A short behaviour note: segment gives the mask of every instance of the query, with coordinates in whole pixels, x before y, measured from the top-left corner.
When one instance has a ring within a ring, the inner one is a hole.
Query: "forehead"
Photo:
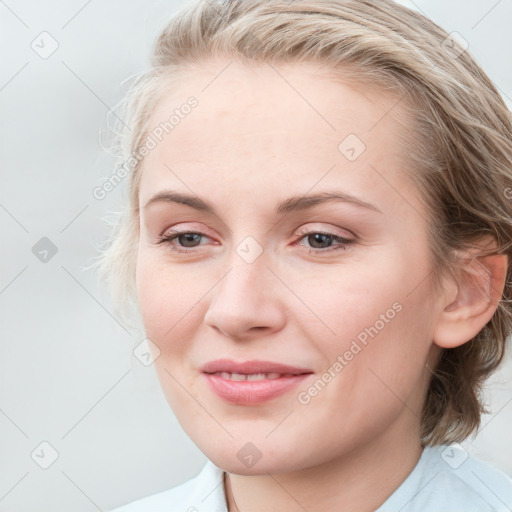
[[[396,118],[402,116],[396,97],[353,88],[326,75],[318,64],[309,63],[280,65],[266,64],[247,66],[236,61],[211,62],[188,73],[160,99],[150,118],[149,132],[169,124],[169,120],[192,96],[198,101],[196,106],[177,116],[169,133],[164,133],[143,162],[140,192],[141,203],[160,187],[167,186],[183,191],[211,194],[222,200],[224,192],[236,190],[239,197],[254,200],[277,194],[283,186],[296,193],[304,193],[317,185],[342,187],[359,195],[377,197],[388,186],[376,173],[395,174],[404,167],[397,135],[399,128]],[[266,194],[258,198],[254,196],[254,189],[265,190]]]

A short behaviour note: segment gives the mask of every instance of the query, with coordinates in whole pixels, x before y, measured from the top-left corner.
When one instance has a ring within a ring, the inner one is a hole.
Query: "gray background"
[[[105,149],[108,111],[121,99],[121,82],[147,68],[150,47],[159,30],[181,2],[148,0],[72,1],[9,1],[0,1],[0,42],[1,162],[0,215],[3,243],[0,277],[1,352],[0,363],[0,512],[92,511],[109,509],[142,496],[173,487],[196,474],[206,459],[182,430],[166,402],[152,368],[143,366],[131,353],[144,337],[143,332],[129,331],[112,316],[111,307],[94,274],[86,269],[109,230],[100,218],[116,208],[123,197],[119,189],[100,202],[91,193],[113,171],[114,159]],[[488,1],[403,0],[404,4],[420,10],[449,31],[457,31],[469,42],[469,47],[506,98],[512,97],[512,0]],[[482,433],[464,443],[468,450],[512,475],[512,443],[508,429],[512,421],[512,360],[509,352],[505,366],[490,380],[485,392],[493,412],[484,417]],[[34,245],[49,244],[46,236],[57,251],[45,264],[32,253]],[[49,58],[42,58],[30,44],[51,48],[50,36],[38,36],[46,30],[59,46]],[[51,462],[53,450],[59,457],[45,470],[41,466]]]

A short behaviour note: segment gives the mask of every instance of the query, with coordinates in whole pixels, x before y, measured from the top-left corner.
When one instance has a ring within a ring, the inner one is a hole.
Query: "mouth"
[[[228,359],[218,359],[207,363],[200,368],[201,371],[209,374],[224,373],[238,375],[255,375],[259,374],[270,375],[276,374],[283,375],[297,375],[307,373],[312,373],[311,369],[292,366],[277,362],[258,360],[251,360],[243,362],[238,362]]]
[[[239,405],[256,405],[270,400],[290,391],[314,373],[310,370],[266,361],[251,361],[240,363],[225,359],[210,362],[202,367],[202,374],[205,378],[211,391],[228,403]]]
[[[272,380],[281,378],[286,377],[292,377],[297,375],[290,373],[283,374],[274,372],[270,373],[264,373],[244,374],[240,373],[218,372],[213,373],[209,373],[209,375],[214,375],[228,380],[235,381],[253,381]]]

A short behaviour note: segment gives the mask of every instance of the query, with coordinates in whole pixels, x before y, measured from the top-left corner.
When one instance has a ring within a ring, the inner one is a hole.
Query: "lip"
[[[266,373],[272,373],[291,374],[298,375],[313,372],[309,369],[295,367],[275,362],[260,360],[253,360],[242,362],[238,362],[228,359],[218,359],[207,363],[200,368],[203,373],[212,373],[221,372],[247,374]]]
[[[220,359],[206,364],[201,369],[211,390],[224,400],[230,403],[240,405],[255,405],[272,399],[292,389],[314,372],[310,370],[268,361],[255,360],[238,363],[227,359]],[[264,373],[280,373],[289,375],[273,379],[267,379],[255,381],[235,381],[227,379],[219,375],[214,375],[215,372],[221,372],[247,374]]]

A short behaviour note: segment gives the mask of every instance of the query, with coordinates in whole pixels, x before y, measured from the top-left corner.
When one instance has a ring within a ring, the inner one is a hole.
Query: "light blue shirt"
[[[425,448],[417,464],[409,475],[393,493],[375,512],[512,512],[512,479],[502,471],[470,455],[459,444],[455,444]],[[139,499],[110,512],[227,512],[227,507],[223,482],[223,471],[208,460],[198,475],[171,489]]]

